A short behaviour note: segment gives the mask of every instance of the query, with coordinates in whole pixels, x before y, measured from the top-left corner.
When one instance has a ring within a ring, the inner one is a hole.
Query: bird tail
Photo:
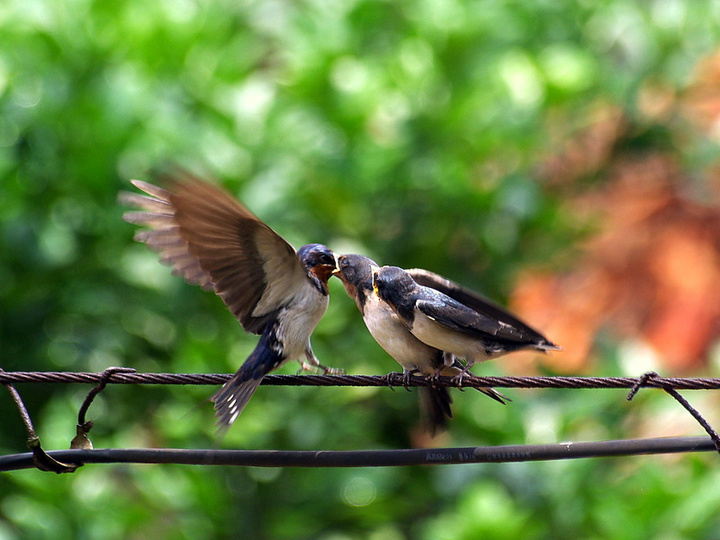
[[[221,427],[229,427],[236,419],[247,404],[261,382],[263,377],[262,375],[256,378],[247,376],[249,373],[241,368],[232,378],[223,385],[223,387],[210,398],[214,405],[216,411],[217,425]]]
[[[477,387],[475,389],[483,393],[493,399],[504,405],[513,400],[492,388],[486,387]]]
[[[543,338],[535,347],[537,349],[546,354],[550,351],[562,351],[563,349],[562,347],[555,344]]]
[[[453,355],[446,354],[444,362],[444,366],[441,372],[442,375],[450,376],[454,377],[463,372],[463,364]],[[513,400],[492,388],[486,387],[472,387],[504,405]]]
[[[443,387],[422,387],[419,392],[419,397],[422,423],[424,427],[432,437],[441,432],[447,429],[449,420],[452,416],[451,404],[452,400],[447,388]]]
[[[278,366],[282,360],[282,356],[271,347],[271,342],[274,338],[273,328],[268,328],[263,333],[259,342],[253,351],[233,377],[229,380],[210,398],[216,411],[217,425],[223,428],[229,427],[237,418],[249,401],[257,389],[265,375]]]

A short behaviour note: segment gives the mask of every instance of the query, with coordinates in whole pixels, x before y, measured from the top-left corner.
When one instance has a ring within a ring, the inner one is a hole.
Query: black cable
[[[514,445],[487,447],[342,451],[221,450],[217,449],[194,450],[178,449],[121,449],[61,450],[48,452],[53,458],[66,463],[170,463],[175,464],[273,467],[374,467],[516,462],[626,456],[639,455],[715,451],[715,446],[711,439],[704,437],[677,437],[671,438],[639,439],[533,445]],[[0,456],[0,471],[8,471],[35,467],[31,453]]]

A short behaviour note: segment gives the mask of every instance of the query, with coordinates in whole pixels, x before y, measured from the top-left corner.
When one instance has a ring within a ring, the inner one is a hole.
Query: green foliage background
[[[178,163],[217,178],[294,245],[322,241],[339,252],[363,252],[382,263],[433,269],[502,301],[522,268],[572,265],[567,250],[583,231],[534,178],[538,162],[552,150],[549,129],[568,135],[586,123],[597,103],[613,104],[634,117],[640,87],[647,81],[681,89],[698,59],[718,46],[720,6],[711,0],[601,1],[283,1],[5,0],[0,10],[0,366],[6,370],[98,371],[115,364],[159,372],[231,372],[255,346],[218,299],[171,276],[144,246],[132,243],[133,227],[123,222],[116,198],[131,177],[152,180],[151,170],[166,163]],[[88,466],[69,476],[27,470],[0,476],[0,539],[31,538],[245,538],[398,540],[408,538],[720,538],[720,478],[715,455],[566,462],[395,469],[297,470],[154,466]],[[418,408],[414,393],[376,389],[261,388],[221,445],[228,448],[323,449],[403,448],[409,446]],[[668,414],[663,400],[641,394],[630,407],[619,392],[509,392],[514,402],[505,408],[471,393],[454,392],[456,413],[446,445],[512,444],[624,437],[646,416]],[[108,388],[92,406],[94,445],[101,447],[207,447],[215,442],[208,387],[117,387]],[[331,306],[313,338],[318,358],[353,374],[383,374],[397,367],[369,337],[354,306],[334,279]],[[19,385],[46,448],[67,448],[86,386]],[[0,399],[0,454],[24,451],[24,432],[7,396]],[[613,343],[608,344],[600,375],[618,373]],[[705,154],[688,142],[684,165],[692,169]],[[475,370],[484,374],[503,373],[497,362]]]

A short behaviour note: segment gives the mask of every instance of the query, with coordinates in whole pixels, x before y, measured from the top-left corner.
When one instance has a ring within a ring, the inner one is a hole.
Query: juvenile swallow
[[[329,372],[340,371],[322,366],[312,351],[310,336],[328,307],[328,280],[336,266],[334,254],[323,244],[309,244],[301,247],[298,251],[225,191],[191,176],[170,179],[168,190],[137,180],[131,182],[150,196],[127,193],[120,195],[123,203],[139,207],[143,211],[124,213],[123,220],[150,228],[135,233],[135,239],[146,244],[160,255],[160,260],[189,282],[214,291],[223,301],[247,331],[261,336],[258,344],[233,377],[211,397],[215,407],[218,426],[227,427],[233,423],[244,408],[266,374],[292,359],[298,359],[303,369],[317,368]]]
[[[379,270],[379,266],[372,260],[361,255],[347,254],[337,258],[337,268],[334,273],[342,281],[349,296],[355,300],[357,306],[370,333],[379,345],[401,365],[406,382],[413,373],[429,376],[445,375],[452,376],[460,375],[463,367],[452,354],[448,354],[437,348],[427,345],[415,337],[407,328],[389,304],[380,299],[373,289],[373,273]],[[448,419],[452,417],[451,406],[452,401],[447,387],[431,387],[420,388],[421,407],[424,413],[426,426],[431,435],[446,427]],[[424,280],[430,286],[435,285],[448,293],[453,292],[449,282],[441,277],[423,270],[410,270],[410,274]],[[478,389],[500,402],[505,403],[506,397],[490,388]]]
[[[380,298],[389,304],[409,331],[418,339],[427,345],[440,349],[466,360],[466,365],[456,377],[460,382],[469,369],[476,363],[521,349],[532,348],[544,352],[560,349],[541,334],[497,305],[445,279],[445,292],[441,292],[435,284],[428,286],[420,283],[435,283],[435,279],[421,273],[412,274],[395,266],[386,266],[374,271],[373,283]]]

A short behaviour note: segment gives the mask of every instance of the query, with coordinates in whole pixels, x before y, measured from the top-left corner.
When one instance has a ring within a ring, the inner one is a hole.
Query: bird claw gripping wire
[[[390,372],[380,377],[387,385],[390,389],[394,391],[395,387],[398,383],[398,380],[402,380],[402,374],[397,372]]]
[[[121,373],[134,373],[137,371],[133,368],[119,367],[109,367],[103,371],[99,382],[94,388],[90,390],[79,410],[78,417],[78,422],[76,428],[77,432],[76,436],[72,439],[70,449],[92,449],[93,446],[87,435],[90,430],[94,425],[92,421],[85,421],[86,412],[96,396],[103,390],[114,374]]]
[[[712,440],[718,453],[720,453],[720,436],[714,429],[694,407],[672,387],[663,383],[662,378],[655,372],[650,371],[638,378],[627,397],[628,401],[632,400],[642,386],[647,385],[649,381],[653,381],[661,388],[683,406],[703,428],[708,434]]]

